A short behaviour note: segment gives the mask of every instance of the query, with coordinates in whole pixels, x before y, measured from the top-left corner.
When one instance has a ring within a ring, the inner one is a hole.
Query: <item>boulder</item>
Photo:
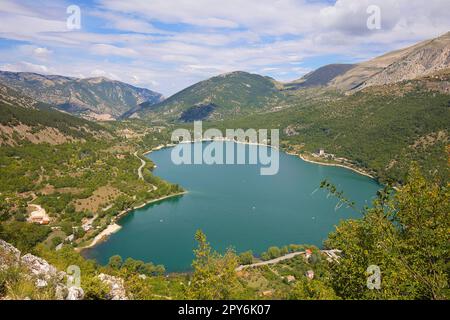
[[[123,279],[101,273],[98,277],[101,281],[105,283],[109,286],[110,290],[109,294],[107,295],[107,299],[112,300],[128,300],[128,297],[127,297]]]
[[[56,284],[55,295],[56,300],[64,300],[68,297],[69,291],[66,285],[61,283]]]
[[[73,286],[69,288],[68,289],[68,293],[66,299],[67,300],[82,300],[84,297],[84,292],[82,288]]]
[[[51,280],[60,281],[64,280],[64,273],[58,271],[55,267],[51,265],[45,260],[30,254],[25,254],[27,255],[22,256],[21,261],[23,266],[27,268],[30,272],[33,277],[47,281]]]
[[[0,270],[7,268],[11,266],[17,266],[20,259],[21,252],[16,248],[10,244],[0,239]]]
[[[42,279],[37,279],[35,283],[36,287],[39,288],[43,288],[47,286],[48,286],[48,282],[46,280]]]

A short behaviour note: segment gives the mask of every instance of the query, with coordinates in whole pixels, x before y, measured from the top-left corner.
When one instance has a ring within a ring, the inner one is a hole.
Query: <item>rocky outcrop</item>
[[[25,278],[34,281],[36,288],[41,289],[46,288],[53,285],[55,289],[55,298],[59,300],[81,300],[84,295],[82,288],[71,287],[67,287],[65,280],[68,275],[64,272],[59,271],[45,260],[30,254],[26,254],[22,256],[20,251],[10,244],[0,239],[0,271],[14,267],[20,267]]]
[[[13,267],[13,266],[21,268],[26,279],[34,281],[35,286],[39,289],[48,288],[55,288],[55,299],[60,300],[82,300],[85,295],[84,290],[80,287],[67,284],[75,283],[75,279],[70,275],[70,271],[65,272],[59,271],[45,260],[30,254],[26,254],[22,256],[20,251],[10,244],[0,239],[0,271]],[[129,300],[126,292],[123,279],[102,273],[97,277],[110,288],[109,292],[104,298],[111,300]],[[0,297],[2,299],[7,297]]]
[[[432,74],[438,71],[450,68],[450,32],[444,36],[433,40],[418,48],[406,56],[390,65],[381,72],[377,74],[364,83],[363,87],[377,85],[382,85],[414,79]]]
[[[429,75],[441,70],[446,69],[450,67],[450,31],[440,37],[430,40],[424,41],[410,47],[388,53],[379,57],[358,64],[343,74],[333,79],[330,83],[331,86],[343,91],[356,90],[360,90],[366,87],[391,84],[407,80],[411,80]]]
[[[76,287],[71,287],[68,289],[68,293],[66,297],[66,300],[82,300],[84,297],[84,292],[82,288]]]
[[[98,277],[99,279],[110,287],[110,292],[107,297],[107,299],[112,300],[128,300],[128,297],[127,297],[123,279],[105,274],[101,273]]]
[[[20,72],[19,73],[13,72],[0,71],[0,83],[18,91],[22,92],[26,95],[36,100],[56,106],[60,110],[69,113],[99,120],[105,120],[117,118],[134,108],[138,108],[141,103],[147,103],[153,105],[160,102],[164,99],[162,95],[158,93],[147,89],[135,87],[125,83],[100,77],[98,78],[80,79],[55,75],[43,75],[34,73]]]
[[[30,254],[27,254],[21,257],[21,265],[28,269],[32,277],[36,278],[36,282],[38,287],[43,287],[47,286],[49,281],[54,281],[59,282],[63,281],[66,275],[64,272],[60,272],[53,266],[43,259]]]
[[[9,267],[14,265],[18,265],[18,263],[20,259],[21,252],[16,248],[10,244],[0,239],[0,270],[2,270]]]

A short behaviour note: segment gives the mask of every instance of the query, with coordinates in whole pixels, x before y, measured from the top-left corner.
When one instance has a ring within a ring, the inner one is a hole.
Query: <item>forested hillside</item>
[[[412,168],[407,183],[394,194],[388,187],[381,192],[372,209],[366,209],[361,212],[362,219],[343,221],[329,236],[325,243],[328,248],[340,249],[340,253],[332,259],[319,249],[306,245],[292,245],[281,248],[271,247],[265,254],[269,259],[291,252],[297,252],[297,256],[275,264],[258,266],[244,266],[261,260],[249,252],[238,255],[231,248],[224,253],[215,252],[208,242],[205,234],[198,230],[195,236],[199,246],[194,250],[193,273],[163,275],[164,267],[128,258],[124,260],[119,256],[112,256],[107,266],[100,266],[92,261],[86,261],[68,245],[58,251],[50,250],[47,246],[36,244],[47,236],[38,229],[43,227],[30,225],[26,238],[17,237],[17,229],[10,225],[0,226],[0,236],[21,249],[22,253],[32,252],[42,257],[61,271],[66,271],[69,265],[78,265],[83,270],[81,285],[82,294],[77,299],[111,299],[115,296],[121,299],[160,299],[164,300],[183,299],[215,300],[222,299],[289,299],[313,300],[368,299],[372,300],[393,299],[448,299],[448,238],[449,218],[448,188],[432,180],[426,181],[417,169]],[[24,276],[28,272],[26,263],[13,268],[8,266],[0,270],[0,298],[13,298],[54,299],[58,297],[52,284],[43,288],[36,288],[31,277]],[[382,285],[376,290],[367,285],[370,265],[378,267],[382,275]],[[7,246],[0,246],[0,265],[13,258],[16,251]],[[351,207],[351,199],[347,199],[329,183],[325,182],[321,186]],[[105,273],[115,284],[115,290],[104,283]],[[238,269],[239,264],[245,265]]]
[[[392,180],[403,181],[411,161],[417,161],[427,174],[438,172],[445,182],[449,179],[448,164],[448,150],[450,115],[450,72],[445,71],[432,76],[396,84],[367,88],[355,94],[345,95],[330,91],[299,90],[289,97],[290,107],[280,111],[251,116],[229,121],[204,124],[209,127],[230,128],[280,128],[283,147],[289,151],[307,155],[322,148],[329,154],[348,159],[358,167],[367,169],[383,181]],[[317,161],[329,161],[326,159],[317,159]]]
[[[283,97],[278,88],[274,80],[263,76],[242,72],[233,72],[226,74],[220,75],[198,83],[191,86],[170,97],[163,102],[153,106],[147,103],[142,105],[142,110],[138,113],[141,117],[150,119],[185,120],[182,116],[183,112],[192,112],[196,110],[214,105],[214,109],[207,112],[202,112],[202,116],[198,120],[206,119],[210,118],[215,119],[220,119],[240,116],[261,111],[274,106],[281,102]]]
[[[140,124],[123,127],[119,124],[101,125],[60,112],[48,105],[42,104],[7,87],[0,87],[0,176],[0,221],[4,229],[13,234],[22,234],[25,248],[43,242],[50,247],[62,243],[67,237],[72,236],[70,244],[76,246],[88,243],[112,222],[119,213],[152,200],[182,192],[181,188],[161,180],[151,173],[153,165],[142,156],[142,152],[158,145],[168,138],[158,129],[148,128]],[[53,229],[43,226],[34,226],[31,222],[31,213],[39,210],[44,213],[42,223],[51,225]],[[150,134],[152,138],[145,138]]]
[[[39,102],[8,87],[0,85],[0,145],[16,145],[28,142],[58,144],[66,142],[94,138],[106,138],[110,137],[110,133],[104,128],[94,123],[57,111],[50,105]]]

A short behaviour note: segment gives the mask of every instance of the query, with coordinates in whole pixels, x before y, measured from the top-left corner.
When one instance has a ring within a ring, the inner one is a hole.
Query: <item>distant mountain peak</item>
[[[418,78],[450,67],[450,32],[434,39],[424,41],[409,47],[391,52],[362,63],[358,64],[353,68],[342,75],[333,80],[332,86],[345,91],[354,89],[358,90],[369,86],[389,84]]]
[[[267,107],[278,99],[280,94],[278,89],[274,80],[263,76],[242,71],[234,71],[219,75],[197,83],[179,92],[163,101],[162,103],[151,106],[143,103],[142,110],[138,113],[143,117],[155,115],[162,115],[166,118],[175,120],[188,121],[202,117],[212,117],[219,119],[246,113],[253,109],[260,110]]]
[[[156,92],[146,89],[133,86],[116,80],[112,80],[102,76],[82,79],[55,75],[43,75],[35,73],[20,73],[0,71],[0,82],[35,99],[55,106],[66,112],[97,120],[118,118],[125,113],[136,108],[142,103],[147,102],[151,104],[159,103],[163,100],[163,96]]]

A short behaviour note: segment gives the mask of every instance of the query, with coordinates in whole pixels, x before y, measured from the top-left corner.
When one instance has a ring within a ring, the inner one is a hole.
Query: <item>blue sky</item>
[[[84,78],[102,76],[126,82],[160,92],[168,96],[194,83],[218,74],[239,70],[270,76],[281,81],[293,80],[316,68],[329,63],[349,63],[358,62],[450,31],[450,0],[226,0],[106,0],[60,1],[0,0],[0,70],[37,72],[47,74],[59,74]],[[68,5],[78,5],[81,10],[81,30],[71,30],[66,27]],[[367,8],[375,4],[380,10],[380,29],[372,30],[367,27]]]

